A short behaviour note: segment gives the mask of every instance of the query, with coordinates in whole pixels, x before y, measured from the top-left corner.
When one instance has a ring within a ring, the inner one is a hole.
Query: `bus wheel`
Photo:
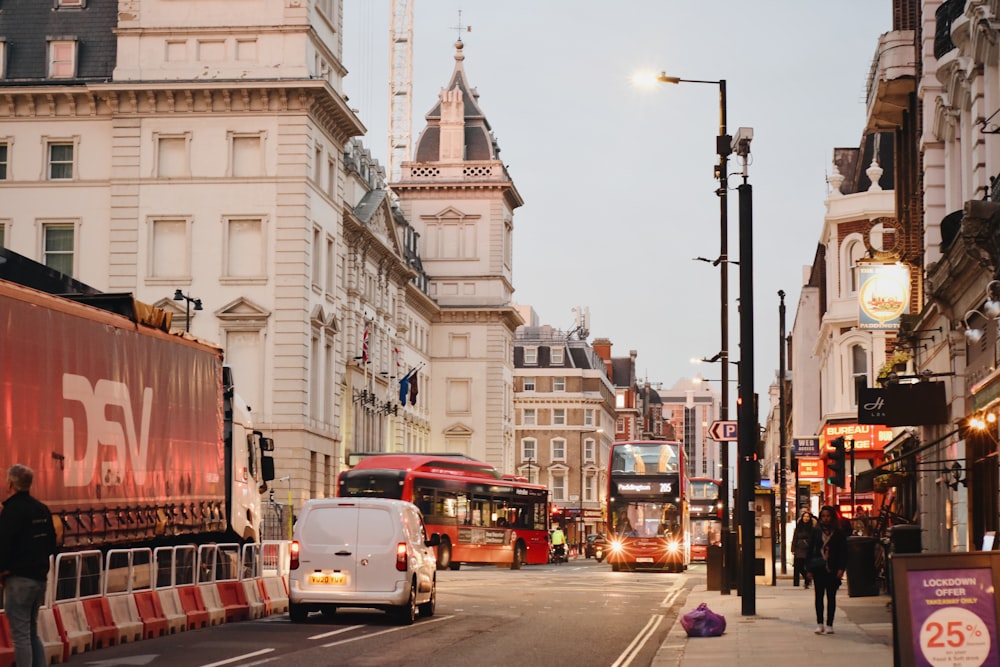
[[[513,555],[513,559],[511,565],[511,570],[519,570],[524,562],[526,556],[524,543],[518,541],[514,548]]]
[[[451,567],[451,557],[452,555],[450,542],[447,537],[443,537],[438,547],[437,556],[437,569],[442,570]]]
[[[613,563],[612,566],[612,571],[615,572],[619,572],[620,570],[620,565],[616,563]]]

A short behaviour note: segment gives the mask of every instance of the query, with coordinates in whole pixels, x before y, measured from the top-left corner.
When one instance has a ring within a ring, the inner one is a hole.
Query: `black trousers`
[[[809,581],[806,577],[806,571],[805,569],[806,557],[794,557],[793,562],[793,582],[794,586],[799,586],[800,582],[800,578],[804,580],[806,585],[808,585]]]
[[[836,597],[837,591],[841,584],[841,580],[837,578],[836,573],[830,573],[823,570],[812,572],[815,592],[815,604],[817,624],[824,625],[824,597],[826,602],[826,620],[825,625],[832,627],[836,610]]]

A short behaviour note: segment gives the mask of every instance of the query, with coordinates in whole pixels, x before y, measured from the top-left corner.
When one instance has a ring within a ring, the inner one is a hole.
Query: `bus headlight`
[[[609,551],[617,554],[623,552],[623,546],[621,541],[617,540],[611,540],[609,544]]]
[[[677,555],[680,551],[680,542],[675,540],[671,540],[667,542],[667,552],[672,555]]]

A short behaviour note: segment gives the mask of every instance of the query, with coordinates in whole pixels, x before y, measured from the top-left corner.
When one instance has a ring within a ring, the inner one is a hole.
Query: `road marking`
[[[251,653],[204,665],[201,667],[217,667],[236,662],[263,655],[274,651],[274,648],[267,648]]]
[[[419,625],[407,626],[392,628],[369,634],[360,635],[334,642],[321,645],[326,648],[337,646],[363,639],[372,638],[377,636],[410,628],[421,627],[434,623],[454,618],[454,616],[446,616],[442,617],[438,617],[428,620],[420,622]]]
[[[669,591],[664,599],[659,606],[668,608],[672,606],[674,602],[682,591],[684,587],[675,587]]]
[[[627,667],[653,635],[664,618],[659,615],[654,615],[647,623],[645,627],[636,636],[611,667]]]
[[[323,639],[332,636],[353,630],[363,627],[365,627],[361,625],[355,625],[336,630],[321,634],[308,637],[308,639],[313,640]]]

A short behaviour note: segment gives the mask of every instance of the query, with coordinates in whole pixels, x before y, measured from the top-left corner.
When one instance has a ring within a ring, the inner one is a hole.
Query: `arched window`
[[[859,281],[858,264],[866,255],[866,249],[864,243],[859,239],[855,239],[847,242],[844,247],[844,253],[846,278],[845,285],[848,294],[856,294],[860,286]]]
[[[859,344],[855,344],[850,347],[851,379],[849,393],[851,406],[857,406],[860,392],[858,388],[863,388],[868,386],[869,373],[868,352],[864,346]]]

